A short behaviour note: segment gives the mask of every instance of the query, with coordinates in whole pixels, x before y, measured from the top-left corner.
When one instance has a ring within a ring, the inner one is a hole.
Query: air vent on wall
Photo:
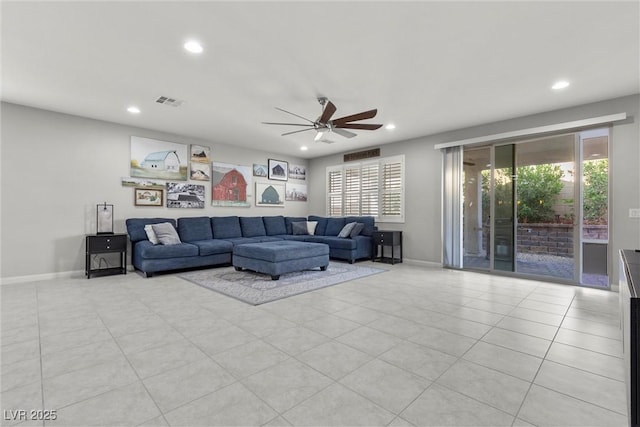
[[[177,100],[173,98],[162,96],[161,96],[155,101],[158,103],[174,107],[178,107],[182,105],[185,101],[179,100]]]

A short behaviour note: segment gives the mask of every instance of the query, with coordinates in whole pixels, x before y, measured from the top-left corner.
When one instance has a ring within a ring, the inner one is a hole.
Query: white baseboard
[[[4,277],[0,279],[0,285],[8,285],[22,283],[57,279],[74,278],[81,277],[85,274],[84,270],[79,270],[77,271],[68,271],[62,272],[48,273],[33,275],[29,275],[8,277]]]
[[[429,261],[419,260],[413,259],[403,258],[403,262],[404,262],[410,265],[414,265],[419,266],[433,268],[441,268],[443,267],[442,263]]]

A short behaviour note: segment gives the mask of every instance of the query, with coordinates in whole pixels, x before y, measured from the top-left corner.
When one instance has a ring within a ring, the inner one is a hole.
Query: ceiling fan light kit
[[[310,130],[315,130],[317,133],[313,141],[332,142],[323,138],[328,133],[335,133],[346,138],[354,138],[357,134],[345,129],[368,130],[376,130],[383,126],[382,124],[354,123],[363,120],[374,118],[377,113],[377,109],[374,109],[351,115],[331,120],[337,109],[335,105],[325,97],[319,97],[318,101],[322,107],[321,115],[314,121],[281,108],[275,107],[278,110],[302,119],[309,123],[292,123],[270,122],[263,122],[263,124],[305,127],[306,128],[283,133],[282,136],[285,136]]]

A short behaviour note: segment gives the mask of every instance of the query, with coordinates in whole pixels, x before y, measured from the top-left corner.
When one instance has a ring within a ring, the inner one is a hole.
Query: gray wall
[[[223,208],[210,206],[210,183],[201,182],[206,186],[207,200],[204,209],[169,209],[165,207],[134,207],[133,188],[121,186],[121,178],[129,176],[130,139],[132,135],[188,144],[210,145],[213,160],[248,165],[255,163],[266,164],[269,153],[207,141],[63,114],[6,103],[2,103],[1,214],[2,237],[1,246],[1,278],[9,278],[19,276],[47,275],[72,271],[84,271],[84,234],[96,232],[96,204],[104,202],[114,204],[115,232],[126,232],[124,220],[131,217],[156,217],[248,215],[279,215],[306,216],[308,211],[307,202],[287,202],[285,208],[269,207],[256,207],[254,198],[250,208]],[[306,166],[308,162],[304,159],[278,155],[279,159]],[[255,193],[255,177],[250,192]]]
[[[406,219],[404,224],[378,224],[381,228],[403,230],[405,257],[420,262],[441,263],[441,152],[433,148],[435,144],[565,122],[623,112],[630,116],[626,121],[614,124],[612,130],[610,161],[613,190],[611,196],[611,239],[614,271],[617,271],[617,253],[620,248],[640,248],[640,220],[628,217],[629,208],[640,208],[640,136],[638,119],[640,96],[636,95],[601,102],[483,125],[380,146],[382,157],[398,154],[405,154],[406,180],[405,194],[406,200]],[[310,164],[311,194],[326,194],[325,167],[342,163],[342,154],[312,160]],[[309,207],[311,213],[322,214],[326,213],[326,199],[319,197],[310,198]],[[612,280],[617,281],[615,273]]]

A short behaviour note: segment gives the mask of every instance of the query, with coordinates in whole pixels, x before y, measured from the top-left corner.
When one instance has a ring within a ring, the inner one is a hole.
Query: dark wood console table
[[[402,239],[402,231],[397,231],[377,230],[373,232],[372,239],[373,239],[372,262],[376,261],[393,264],[398,263],[402,263],[403,254]],[[385,257],[384,250],[385,247],[391,247],[391,257]],[[399,253],[397,258],[396,256],[395,247],[399,247]]]
[[[96,235],[86,235],[86,248],[85,273],[88,279],[93,275],[126,274],[127,238],[127,234],[98,234]],[[96,268],[92,268],[91,256],[105,253],[120,253],[120,265],[116,267]]]

